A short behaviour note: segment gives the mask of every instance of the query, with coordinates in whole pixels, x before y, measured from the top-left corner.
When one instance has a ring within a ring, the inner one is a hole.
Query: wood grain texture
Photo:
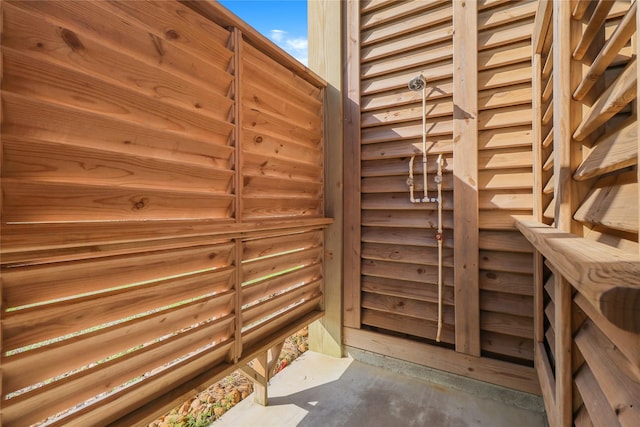
[[[603,226],[614,229],[632,233],[638,231],[638,202],[635,197],[638,193],[637,173],[631,172],[599,178],[574,215],[574,219],[584,222]]]
[[[572,314],[572,288],[570,283],[563,277],[559,275],[554,275],[554,293],[555,297],[554,304],[554,342],[555,375],[556,385],[555,392],[557,409],[556,413],[559,426],[570,425],[573,419],[572,406],[572,332],[571,324]]]
[[[401,338],[368,331],[345,328],[345,345],[384,354],[404,360],[480,380],[499,384],[503,386],[539,395],[540,388],[533,368],[522,366],[485,357],[474,357],[447,349],[411,341]]]
[[[523,234],[577,290],[581,293],[607,318],[614,324],[623,329],[640,333],[640,315],[635,307],[640,296],[640,284],[636,270],[639,266],[637,256],[629,254],[621,250],[579,237],[524,218],[518,218],[517,223],[518,228]]]
[[[573,130],[580,120],[581,106],[571,100],[571,87],[575,87],[580,79],[579,72],[581,65],[571,58],[570,51],[572,44],[580,35],[580,23],[571,20],[571,5],[567,2],[554,3],[553,16],[553,61],[554,65],[553,92],[553,101],[555,108],[553,119],[554,145],[554,174],[553,172],[555,209],[554,217],[556,226],[561,230],[579,233],[578,226],[572,219],[572,214],[579,203],[578,188],[571,178],[572,173],[580,162],[580,150],[578,144],[571,144]]]
[[[573,134],[573,138],[579,141],[583,140],[597,128],[603,124],[621,110],[629,103],[635,99],[637,95],[636,91],[637,67],[635,57],[627,65],[623,71],[609,87],[601,94],[597,100],[584,116],[578,127]]]
[[[541,54],[545,36],[551,24],[552,2],[545,0],[538,1],[538,7],[535,16],[534,27],[532,35],[532,43],[534,54]]]
[[[580,37],[572,54],[574,59],[581,60],[594,40],[598,32],[605,21],[614,3],[613,1],[605,1],[598,1],[593,12],[589,18],[589,20]]]
[[[575,100],[580,100],[584,97],[603,74],[607,68],[611,64],[622,49],[627,43],[636,30],[636,21],[635,17],[637,8],[637,3],[633,2],[629,9],[615,31],[607,41],[596,57],[593,61],[588,71],[579,85],[574,92],[573,96]]]
[[[575,338],[576,343],[584,357],[593,375],[609,404],[609,411],[614,412],[621,426],[632,425],[640,420],[638,401],[640,394],[640,387],[639,378],[629,362],[598,328],[588,320],[582,327]]]
[[[478,265],[478,231],[479,227],[478,210],[478,120],[477,93],[478,89],[477,70],[477,5],[473,3],[454,2],[454,24],[461,23],[454,35],[454,130],[454,205],[456,209],[454,220],[454,259],[456,298],[456,351],[476,356],[480,356]]]
[[[606,336],[607,340],[610,340],[625,357],[630,365],[635,377],[640,377],[640,334],[622,330],[611,323],[581,294],[577,294],[574,298],[576,304],[589,318],[592,323]]]
[[[540,386],[548,421],[549,421],[550,426],[558,426],[557,420],[555,398],[555,382],[553,370],[551,368],[543,343],[537,343],[535,346],[535,365],[538,379]]]
[[[323,217],[323,92],[326,82],[292,61],[217,5],[196,5],[201,14],[179,2],[61,2],[2,2],[3,58],[2,240],[3,352],[2,425],[34,423],[104,392],[108,396],[57,422],[82,425],[104,425],[123,417],[150,417],[187,391],[203,386],[248,355],[275,336],[320,317],[323,282],[324,237],[311,223],[328,225]],[[269,138],[243,172],[243,154],[259,143],[240,134]],[[244,257],[273,256],[269,263],[259,259],[243,264],[243,252],[229,240],[249,239]],[[242,71],[257,72],[256,80],[241,93]],[[240,291],[244,278],[257,279],[244,296]],[[289,267],[298,269],[264,280],[271,271]],[[241,313],[242,301],[262,301]],[[258,322],[242,333],[242,320]],[[247,206],[249,221],[235,215]],[[286,156],[278,156],[276,144],[284,144]],[[262,221],[265,217],[286,216],[286,220]]]

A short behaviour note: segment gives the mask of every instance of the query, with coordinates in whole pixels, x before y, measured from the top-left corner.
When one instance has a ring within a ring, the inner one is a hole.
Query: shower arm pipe
[[[426,82],[424,82],[422,90],[422,155],[423,177],[423,194],[424,192],[423,200],[428,200],[427,179],[427,167],[426,144]]]

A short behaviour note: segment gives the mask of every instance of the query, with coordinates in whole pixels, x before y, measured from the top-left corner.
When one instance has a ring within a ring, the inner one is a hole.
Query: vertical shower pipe
[[[438,215],[438,226],[435,236],[438,246],[438,324],[437,328],[436,341],[440,342],[442,327],[442,253],[443,240],[442,219],[442,155],[440,154],[437,161],[437,174],[434,180],[437,184],[437,197],[431,199],[428,195],[427,186],[427,168],[426,145],[426,80],[422,74],[411,80],[408,85],[410,91],[422,91],[422,154],[423,176],[423,197],[416,199],[414,195],[413,166],[415,155],[411,157],[409,164],[409,178],[406,180],[410,190],[410,199],[411,203],[437,203]]]

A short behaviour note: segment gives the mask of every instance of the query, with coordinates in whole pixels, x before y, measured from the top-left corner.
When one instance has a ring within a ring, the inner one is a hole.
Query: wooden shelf
[[[640,329],[640,312],[637,308],[640,301],[640,258],[612,247],[571,234],[532,220],[530,217],[516,217],[516,226],[522,233],[549,262],[601,313],[612,323],[621,329],[639,333]]]

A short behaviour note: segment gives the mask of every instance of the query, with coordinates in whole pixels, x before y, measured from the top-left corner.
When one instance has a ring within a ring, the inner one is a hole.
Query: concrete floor
[[[255,404],[251,395],[213,423],[212,427],[280,427],[299,426],[320,427],[339,426],[394,427],[417,426],[438,426],[541,427],[547,425],[540,397],[513,391],[476,381],[422,368],[421,378],[402,374],[404,362],[392,361],[389,367],[380,357],[358,351],[357,357],[382,366],[376,366],[349,358],[338,359],[308,351],[272,379],[268,389],[269,405],[265,407]],[[415,366],[408,365],[406,372],[415,372]]]

